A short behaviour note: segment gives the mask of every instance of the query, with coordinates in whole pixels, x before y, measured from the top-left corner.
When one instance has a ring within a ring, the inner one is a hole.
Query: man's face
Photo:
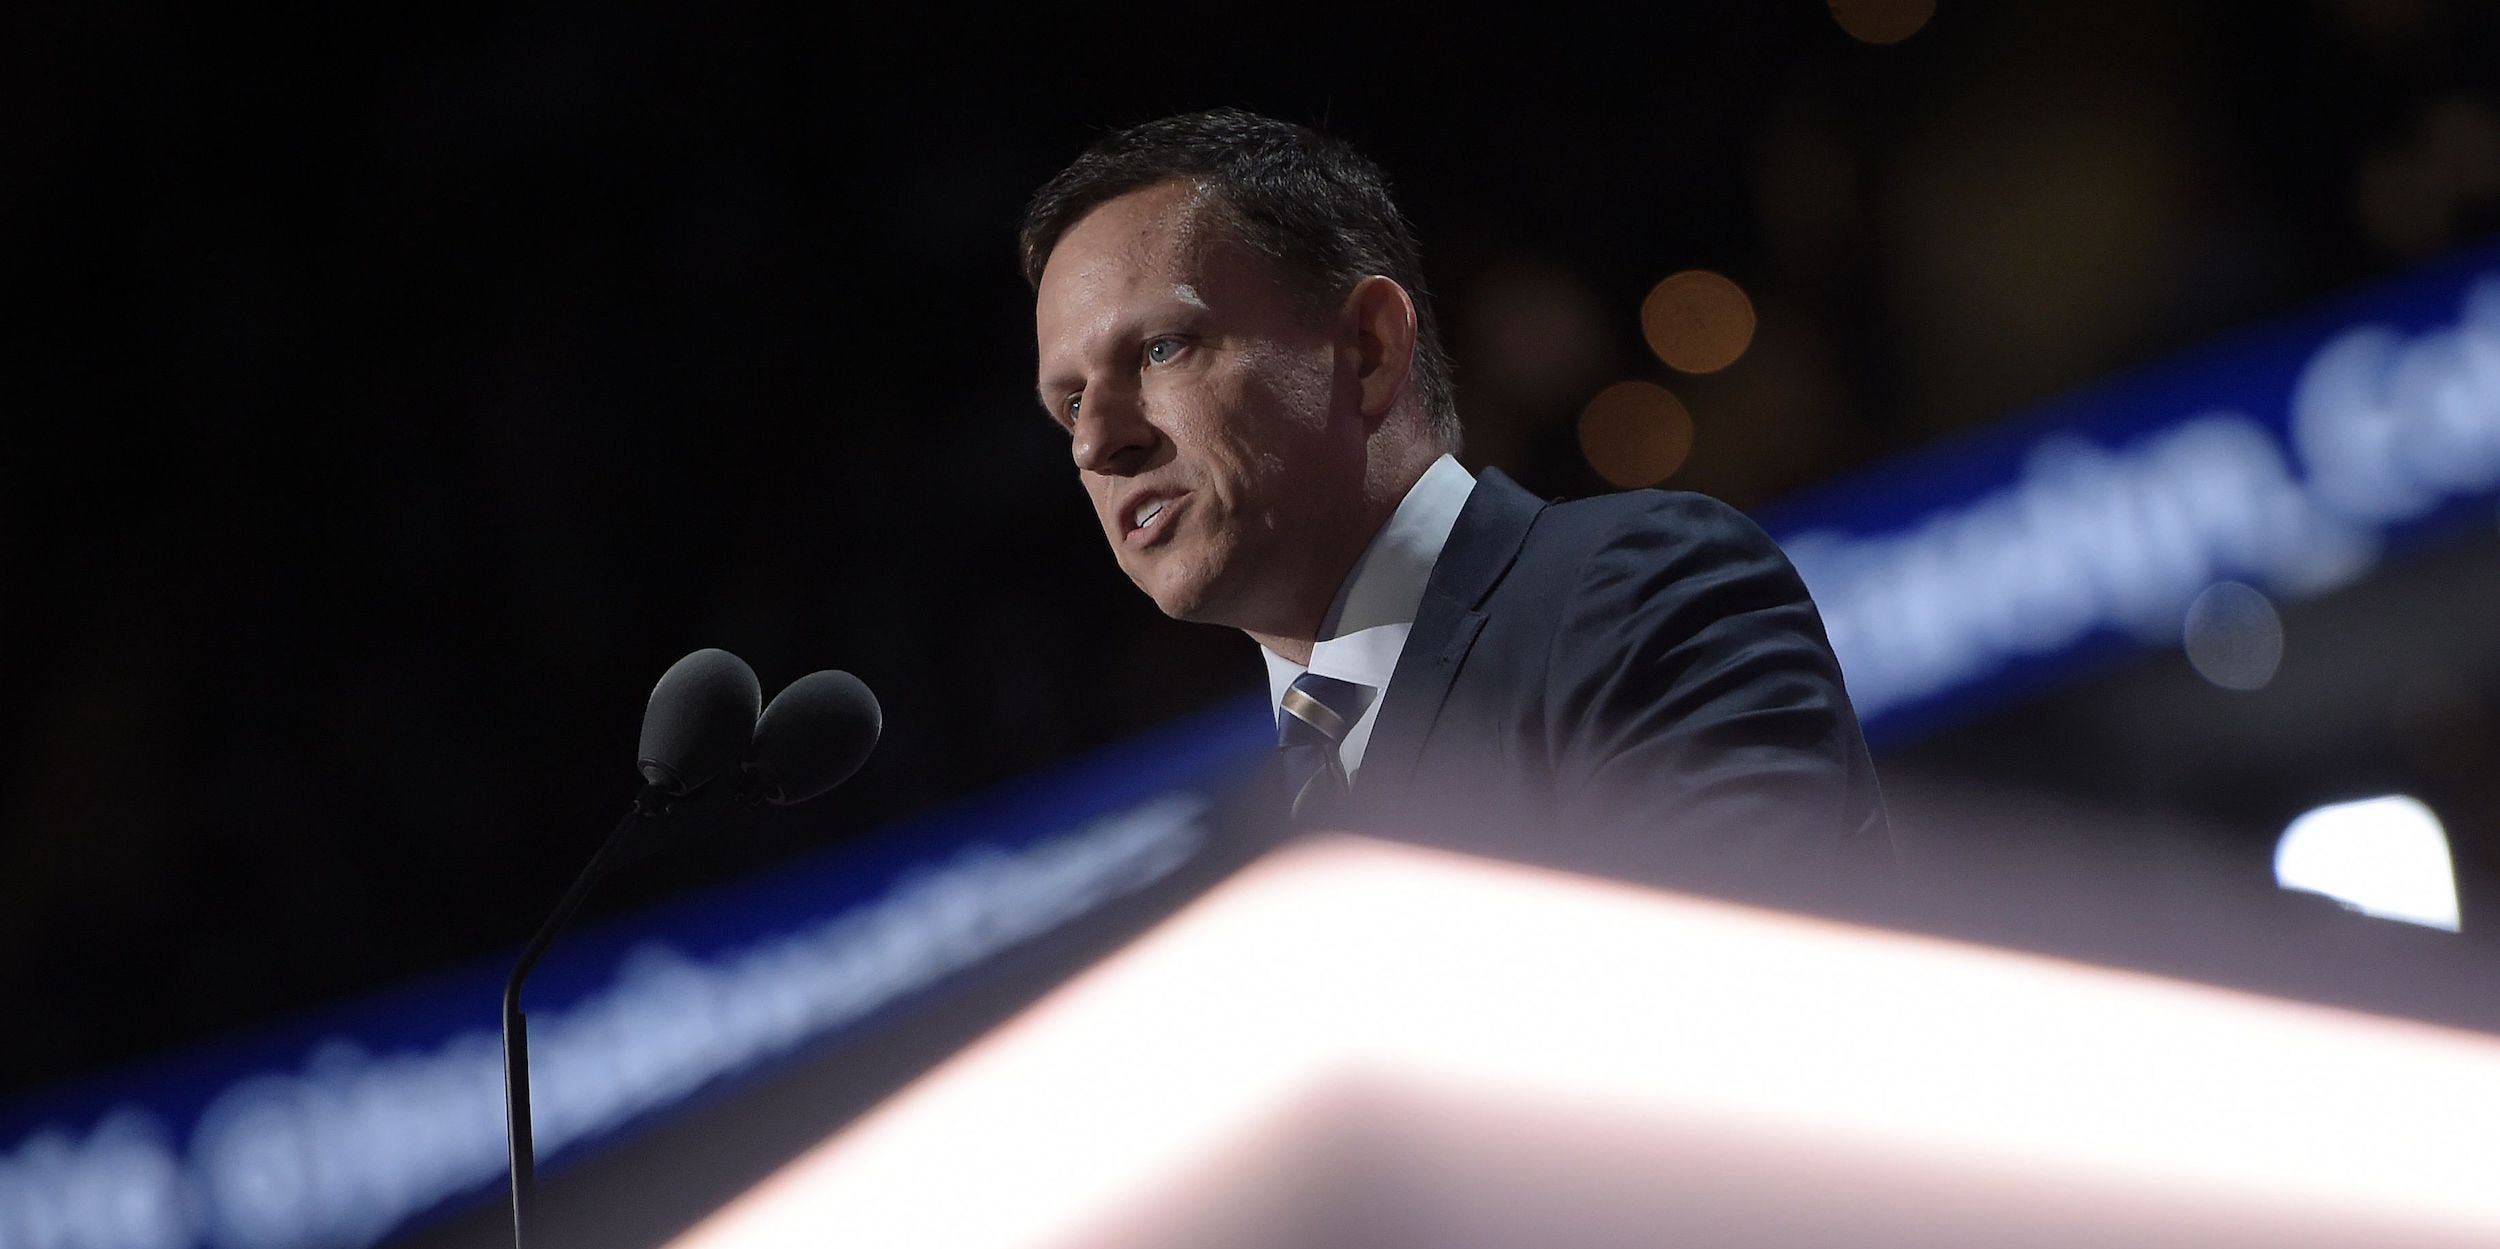
[[[1040,399],[1071,439],[1071,452],[1102,528],[1123,570],[1172,617],[1290,637],[1314,629],[1362,542],[1363,421],[1328,326],[1308,324],[1262,260],[1232,239],[1217,210],[1186,183],[1166,183],[1108,201],[1067,230],[1047,263],[1036,296]]]

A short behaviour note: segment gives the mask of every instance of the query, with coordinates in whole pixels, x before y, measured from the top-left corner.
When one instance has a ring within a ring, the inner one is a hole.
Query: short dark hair
[[[1097,141],[1035,193],[1018,231],[1024,277],[1036,290],[1050,255],[1068,229],[1097,207],[1124,194],[1175,181],[1187,181],[1208,194],[1237,240],[1270,262],[1307,317],[1325,317],[1365,276],[1385,275],[1403,287],[1414,304],[1417,326],[1413,368],[1415,389],[1431,428],[1446,448],[1455,451],[1461,442],[1449,360],[1443,347],[1411,225],[1393,202],[1385,173],[1348,143],[1306,127],[1230,107],[1157,119],[1117,131]]]

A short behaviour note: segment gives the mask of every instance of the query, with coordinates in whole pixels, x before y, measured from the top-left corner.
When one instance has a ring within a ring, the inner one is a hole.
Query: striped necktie
[[[1294,818],[1302,822],[1327,809],[1347,792],[1348,782],[1340,751],[1343,740],[1377,691],[1371,687],[1307,672],[1294,680],[1281,701],[1278,722],[1278,747]]]

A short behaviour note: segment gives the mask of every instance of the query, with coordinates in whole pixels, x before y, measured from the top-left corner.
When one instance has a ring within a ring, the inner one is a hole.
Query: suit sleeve
[[[1893,854],[1880,789],[1820,619],[1801,580],[1774,542],[1741,514],[1702,495],[1661,493],[1589,556],[1557,632],[1547,684],[1561,826],[1576,838],[1602,839],[1618,853],[1648,857],[1674,878],[1780,893],[1851,888],[1860,879],[1889,880]]]

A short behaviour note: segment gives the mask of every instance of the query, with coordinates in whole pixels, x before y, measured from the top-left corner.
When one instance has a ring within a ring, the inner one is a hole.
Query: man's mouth
[[[1123,535],[1124,542],[1133,546],[1145,546],[1159,541],[1167,534],[1176,515],[1182,495],[1153,497],[1136,504],[1129,514],[1127,527]]]

